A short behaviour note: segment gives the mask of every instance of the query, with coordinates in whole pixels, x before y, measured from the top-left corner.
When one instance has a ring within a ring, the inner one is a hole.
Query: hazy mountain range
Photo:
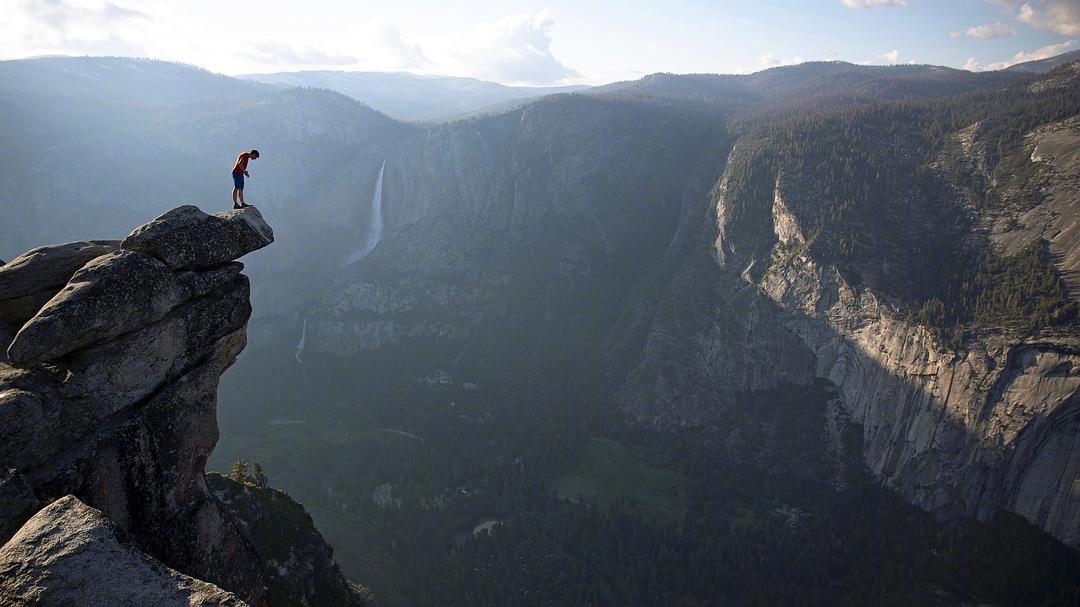
[[[512,109],[513,105],[546,95],[586,91],[592,87],[582,85],[543,87],[508,86],[472,78],[412,74],[405,72],[356,72],[322,70],[240,75],[240,79],[283,86],[327,89],[347,95],[395,119],[418,122],[457,119],[481,112],[497,112]],[[1052,58],[1013,65],[1008,71],[1042,73],[1080,58],[1080,51],[1072,51]],[[706,76],[705,79],[730,83],[739,82],[747,89],[759,91],[771,85],[774,69],[745,76]],[[905,79],[898,69],[881,67],[879,73],[888,72],[889,77],[877,79],[862,67],[853,66],[849,76],[863,81],[867,88]],[[964,89],[962,71],[940,68],[939,82],[954,86],[956,91]],[[645,86],[649,84],[620,83],[601,88],[615,89]],[[824,82],[804,82],[802,86],[817,87],[817,92],[825,91],[829,85]],[[813,80],[815,71],[803,69],[798,77]],[[909,71],[908,78],[916,76],[921,70],[916,67]],[[937,88],[936,94],[944,94],[949,89]],[[778,73],[787,73],[791,71],[780,68]],[[969,82],[980,78],[972,75]]]
[[[485,111],[492,111],[513,102],[521,102],[550,94],[565,93],[587,90],[588,86],[516,87],[471,78],[419,75],[401,72],[302,71],[243,75],[241,79],[284,86],[322,88],[335,91],[349,96],[396,119],[408,121],[436,121],[459,118]]]

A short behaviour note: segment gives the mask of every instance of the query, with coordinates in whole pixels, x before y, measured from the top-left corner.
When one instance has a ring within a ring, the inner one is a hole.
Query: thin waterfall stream
[[[370,220],[365,239],[362,245],[351,252],[342,262],[342,266],[347,267],[358,262],[369,254],[380,242],[383,232],[383,215],[382,210],[383,182],[386,163],[384,158],[379,170],[372,198]],[[308,322],[311,317],[306,317],[303,322],[301,336],[296,347],[295,358],[299,363],[303,363],[302,357],[306,344],[306,335]]]

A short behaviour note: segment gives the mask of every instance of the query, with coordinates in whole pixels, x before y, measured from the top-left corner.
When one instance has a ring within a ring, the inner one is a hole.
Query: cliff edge
[[[222,604],[272,605],[259,554],[243,531],[245,525],[208,490],[204,466],[218,439],[216,400],[219,378],[244,348],[250,309],[248,281],[237,258],[273,243],[273,231],[255,207],[209,215],[193,206],[181,206],[140,227],[124,240],[71,243],[34,249],[0,268],[0,473],[0,557],[29,553],[26,539],[44,533],[63,551],[116,552],[99,542],[121,542],[125,556],[120,566],[142,567],[123,582],[98,586],[94,604],[125,605],[139,574],[158,572],[174,594],[189,589],[191,605],[201,596],[224,597]],[[53,576],[33,571],[34,560],[24,560],[19,577],[45,580],[50,597],[77,596],[77,576]],[[14,571],[0,570],[0,604],[49,603],[19,593],[11,582]],[[67,523],[80,520],[85,534]],[[329,548],[320,557],[331,559]]]

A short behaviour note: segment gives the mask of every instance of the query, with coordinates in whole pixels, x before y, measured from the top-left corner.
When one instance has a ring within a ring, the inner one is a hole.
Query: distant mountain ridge
[[[1075,51],[1067,52],[1050,58],[1032,61],[1016,64],[1005,69],[1005,71],[1012,72],[1019,72],[1037,74],[1041,74],[1049,72],[1060,66],[1068,64],[1076,61],[1080,61],[1080,49]]]
[[[648,75],[638,80],[618,82],[593,89],[592,94],[655,97],[721,104],[744,110],[791,107],[850,105],[887,100],[900,101],[943,97],[981,90],[1002,88],[1028,75],[1022,73],[997,71],[976,73],[940,66],[924,65],[870,66],[837,61],[825,62],[808,62],[796,65],[776,67],[749,74],[682,74],[660,73]]]
[[[198,101],[211,96],[225,98],[251,97],[260,93],[271,93],[274,88],[267,85],[235,79],[191,65],[155,60],[118,57],[81,57],[51,56],[28,59],[0,61],[0,96],[21,95],[44,97],[88,99],[135,105],[176,106]]]
[[[431,75],[420,75],[402,72],[299,71],[264,74],[248,74],[238,76],[241,80],[288,86],[323,88],[342,93],[394,118],[407,121],[436,121],[463,117],[509,102],[528,100],[547,95],[588,90],[589,86],[569,86],[535,87],[512,86],[471,78]]]

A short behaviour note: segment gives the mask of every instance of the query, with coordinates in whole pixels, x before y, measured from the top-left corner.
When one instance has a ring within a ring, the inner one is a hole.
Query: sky
[[[747,73],[774,66],[814,60],[835,60],[876,64],[925,63],[983,71],[1080,49],[1080,0],[500,0],[400,0],[375,2],[355,0],[0,0],[0,60],[45,55],[103,55],[145,57],[190,63],[223,74],[259,73],[313,69],[391,71],[466,76],[519,85],[594,84],[636,78],[649,73]]]

